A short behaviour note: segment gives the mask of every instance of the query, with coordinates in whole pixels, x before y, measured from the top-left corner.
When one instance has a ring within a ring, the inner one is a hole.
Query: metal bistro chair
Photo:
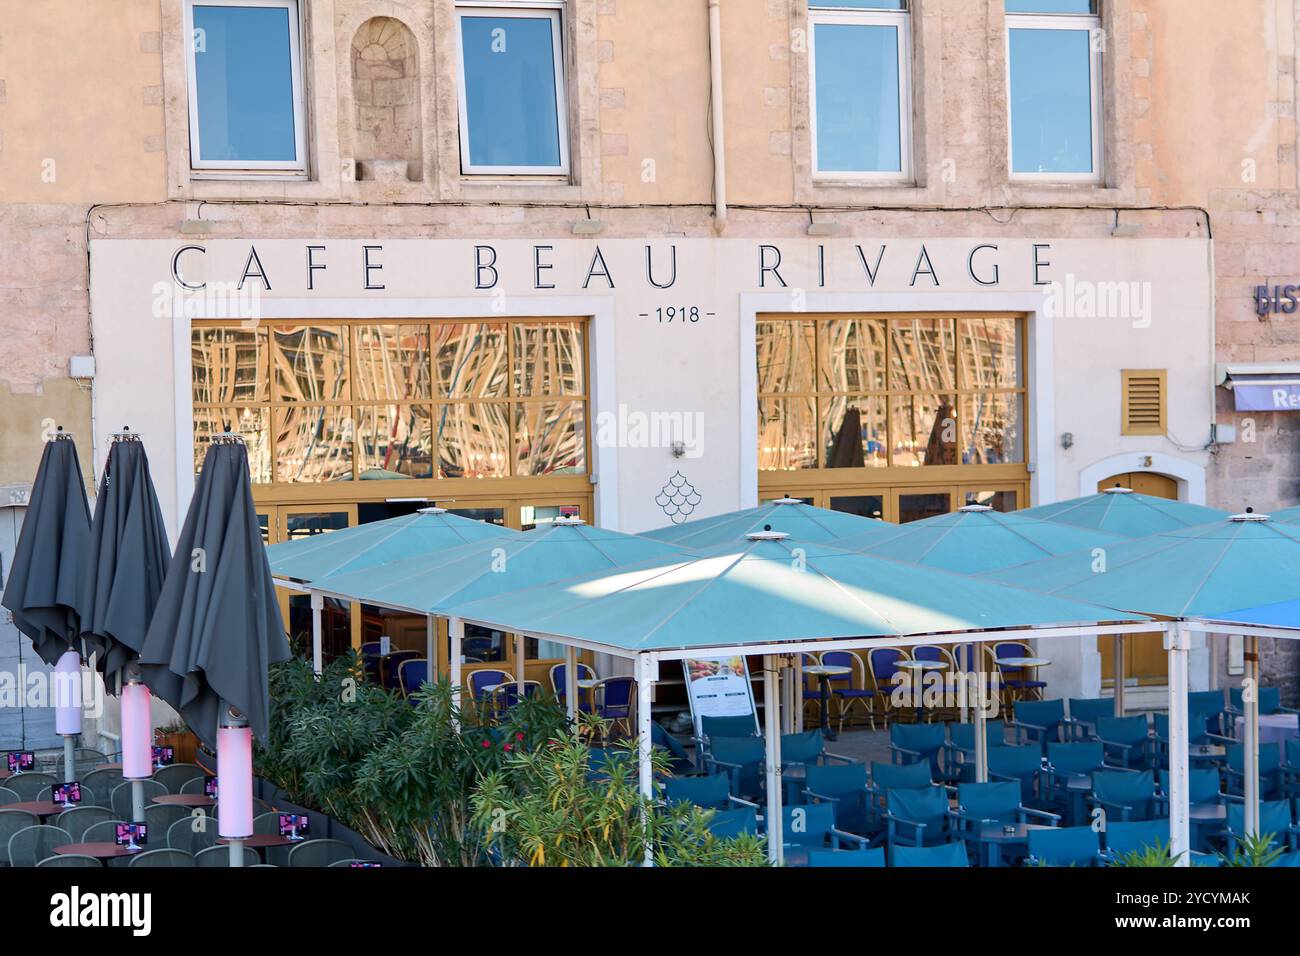
[[[2,786],[0,786],[0,807],[9,804],[22,802],[21,795]]]
[[[594,707],[596,716],[611,723],[611,731],[621,727],[626,737],[632,735],[635,718],[636,692],[636,680],[629,676],[615,676],[597,680],[594,689]]]
[[[0,808],[0,865],[10,865],[9,854],[9,840],[18,832],[40,825],[40,818],[35,815],[25,811]]]
[[[110,821],[115,819],[111,811],[103,807],[91,805],[85,805],[83,800],[83,805],[61,812],[56,819],[56,824],[66,830],[72,835],[74,843],[84,842],[83,835],[89,827],[99,823]]]
[[[160,848],[144,851],[130,858],[128,868],[193,868],[198,865],[195,858],[188,853],[173,848]],[[227,852],[223,846],[220,851]]]
[[[203,868],[230,868],[230,849],[228,845],[219,844],[199,851],[193,856],[193,866]],[[243,866],[247,868],[261,863],[256,850],[249,847],[242,847]]]
[[[110,806],[116,818],[131,821],[133,812],[132,795],[132,785],[138,782],[143,787],[144,805],[148,807],[155,796],[162,796],[168,793],[167,788],[154,780],[149,779],[138,781],[128,781],[121,784],[114,789],[111,796]]]
[[[901,649],[890,647],[874,647],[867,652],[867,666],[874,692],[874,703],[878,704],[882,720],[888,725],[894,716],[893,699],[893,692],[899,680],[903,676],[901,671],[897,666],[898,662],[909,659],[907,653]],[[910,712],[910,708],[903,709]]]
[[[548,673],[553,696],[562,707],[567,705],[567,697],[566,663],[560,663],[552,666]],[[576,680],[597,680],[598,676],[595,670],[585,663],[577,662],[575,668]],[[590,712],[591,706],[582,690],[578,687],[577,692],[578,705],[576,709],[580,712]]]
[[[111,796],[116,787],[124,782],[120,769],[97,768],[86,774],[82,781],[83,785],[92,789],[101,805],[107,807],[111,806]],[[83,796],[83,806],[85,801]]]
[[[403,660],[397,672],[399,689],[405,698],[412,698],[429,679],[428,659],[422,657]]]
[[[342,841],[330,839],[316,839],[300,843],[291,850],[288,857],[288,866],[293,867],[326,867],[330,863],[340,859],[352,859],[355,855],[355,851],[350,845]]]
[[[1008,700],[1022,700],[1032,698],[1042,700],[1047,683],[1037,678],[1036,668],[1006,668],[996,664],[997,660],[1017,657],[1030,658],[1036,656],[1027,644],[1013,641],[1005,641],[993,644],[990,650],[1008,696]]]
[[[502,685],[515,683],[515,679],[509,672],[493,668],[470,671],[466,677],[470,699],[484,718],[489,717],[493,706],[491,689]]]
[[[217,845],[218,835],[218,827],[216,822],[206,815],[200,818],[177,820],[166,829],[166,843],[169,848],[176,849],[192,854]]]
[[[859,654],[847,651],[826,651],[820,655],[820,664],[827,666],[841,666],[850,668],[850,673],[841,677],[833,677],[829,679],[830,696],[836,707],[839,733],[843,731],[846,718],[851,718],[855,709],[861,709],[872,730],[876,730],[875,717],[875,702],[876,692],[868,687],[866,668]],[[820,690],[814,683],[814,688],[811,692],[820,707]],[[805,701],[809,691],[805,688]]]
[[[954,699],[958,669],[956,659],[950,649],[940,645],[925,644],[914,646],[911,650],[912,659],[919,661],[929,661],[944,665],[939,671],[939,682],[945,692],[944,701],[932,710],[942,718],[956,718],[956,708],[948,705],[948,701]],[[935,678],[928,676],[929,672],[916,672],[913,679],[917,698],[925,709],[926,719],[930,720],[930,708],[924,704],[925,698]]]
[[[17,793],[21,802],[30,802],[39,799],[39,795],[42,790],[57,785],[60,781],[51,774],[35,772],[27,772],[20,774],[16,774],[6,779],[4,785],[6,789]]]
[[[822,705],[820,684],[815,675],[804,673],[801,689],[803,714],[806,725],[820,720],[820,710]],[[801,663],[804,668],[817,665],[821,662],[817,654],[802,652],[801,657]],[[814,707],[813,716],[808,715],[810,706]]]
[[[82,800],[77,805],[97,806],[99,801],[95,793],[89,788],[82,784],[80,788]],[[53,787],[45,787],[37,794],[37,800],[42,802],[53,800]]]
[[[180,763],[162,767],[155,771],[152,778],[156,782],[162,784],[169,793],[176,794],[181,792],[181,788],[187,781],[195,779],[203,779],[206,775],[202,767],[196,764]]]
[[[36,825],[19,830],[8,838],[8,855],[11,867],[35,867],[39,861],[53,855],[55,847],[72,843],[71,835],[61,827],[45,825]]]
[[[399,650],[391,653],[383,662],[384,680],[383,685],[385,690],[392,692],[399,692],[399,674],[404,664],[409,661],[417,659],[424,660],[423,652],[410,650]]]
[[[103,866],[97,858],[79,854],[57,854],[46,858],[36,863],[36,868],[67,868],[71,867],[84,868],[99,868]]]

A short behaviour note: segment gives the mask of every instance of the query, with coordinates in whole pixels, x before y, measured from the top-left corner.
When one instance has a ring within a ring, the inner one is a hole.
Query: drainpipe
[[[708,0],[709,27],[712,139],[714,166],[715,232],[720,233],[725,229],[727,214],[725,163],[725,148],[723,110],[722,63],[720,25],[720,0]]]

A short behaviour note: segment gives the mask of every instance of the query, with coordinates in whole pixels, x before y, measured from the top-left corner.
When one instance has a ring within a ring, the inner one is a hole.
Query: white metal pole
[[[76,735],[64,735],[63,739],[64,743],[64,769],[65,783],[70,783],[76,780],[75,756],[76,742]]]
[[[778,670],[778,658],[774,655],[764,655],[764,693],[766,819],[769,849],[769,860],[779,867],[783,862],[783,852],[780,735],[779,696],[777,692]]]
[[[1245,682],[1243,687],[1244,721],[1243,745],[1244,757],[1243,764],[1244,782],[1243,787],[1245,827],[1247,833],[1258,835],[1260,826],[1259,813],[1259,712],[1258,708],[1259,690],[1259,673],[1258,636],[1250,635],[1245,637]]]
[[[564,674],[565,688],[566,710],[570,721],[576,720],[578,711],[577,686],[577,659],[576,648],[572,645],[566,645],[565,670]]]
[[[312,615],[312,648],[313,670],[318,677],[323,673],[323,651],[322,628],[323,595],[316,592],[310,592],[310,604]]]
[[[437,630],[436,625],[436,618],[432,615],[428,615],[426,619],[426,663],[427,679],[432,683],[436,683],[436,654],[435,643]]]
[[[639,790],[643,800],[653,800],[653,780],[651,759],[652,751],[652,688],[655,671],[654,663],[647,654],[636,656],[634,669],[637,691],[637,737]],[[645,866],[653,866],[653,845],[647,841],[645,861]]]
[[[516,688],[519,699],[524,697],[526,678],[525,676],[526,652],[525,638],[523,634],[517,634],[515,638]]]
[[[988,782],[988,765],[987,758],[988,752],[986,714],[986,708],[990,700],[996,700],[996,696],[992,694],[991,682],[986,682],[981,678],[977,684],[979,688],[974,705],[975,769],[975,782]],[[983,642],[973,645],[976,659],[982,661],[984,657],[984,647]]]
[[[448,623],[450,643],[449,677],[452,696],[453,708],[456,715],[453,719],[453,726],[458,732],[460,728],[459,714],[462,698],[462,647],[464,628],[463,620],[453,616]]]
[[[779,671],[780,685],[782,693],[780,702],[781,708],[781,725],[783,734],[793,733],[794,729],[793,721],[794,705],[794,672],[789,660],[781,659]]]
[[[1114,689],[1113,699],[1115,717],[1122,717],[1125,713],[1125,694],[1124,635],[1116,634],[1113,638],[1113,665]]]
[[[793,665],[794,685],[793,721],[796,733],[804,733],[804,697],[805,677],[803,669],[803,652],[795,653]]]
[[[145,808],[143,782],[140,778],[131,780],[132,810],[133,815],[130,822],[145,822],[145,816],[144,812]]]
[[[1184,622],[1173,622],[1166,627],[1165,646],[1168,652],[1169,764],[1170,852],[1176,857],[1178,866],[1190,866],[1189,778],[1188,661],[1190,646],[1190,631]]]

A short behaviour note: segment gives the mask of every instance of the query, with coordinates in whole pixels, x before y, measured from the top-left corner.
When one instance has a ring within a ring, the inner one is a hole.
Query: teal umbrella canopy
[[[1212,621],[1242,625],[1300,630],[1300,598],[1293,600],[1273,603],[1213,615]]]
[[[872,535],[847,537],[830,542],[834,547],[965,574],[974,574],[1012,566],[1092,547],[1111,545],[1127,539],[1096,530],[1024,517],[1023,513],[1003,514],[983,505],[968,505],[953,513],[939,515],[903,525],[892,535],[883,540]]]
[[[1300,595],[1300,527],[1277,522],[1264,515],[1244,514],[1190,528],[1182,528],[1091,551],[1086,551],[993,572],[987,577],[1054,595],[1129,611],[1173,617],[1211,617],[1226,611],[1294,599]]]
[[[409,558],[429,555],[472,542],[518,536],[518,532],[495,525],[451,514],[440,508],[423,508],[415,513],[267,546],[267,555],[273,574],[278,577],[309,583],[325,576],[349,572]]]
[[[1095,494],[1018,511],[1017,515],[1093,529],[1125,537],[1134,538],[1221,520],[1228,516],[1228,512],[1199,505],[1136,493],[1126,488],[1111,488]]]
[[[323,577],[312,582],[312,587],[327,594],[427,614],[441,614],[451,605],[595,571],[607,571],[628,563],[682,556],[678,547],[632,535],[587,526],[580,522],[560,519],[544,529],[481,540],[437,553],[355,571]]]
[[[1274,511],[1270,513],[1270,517],[1274,520],[1283,523],[1300,525],[1300,506],[1296,506],[1290,508]]]
[[[458,604],[450,609],[451,615],[512,630],[529,631],[629,651],[751,646],[778,641],[909,635],[1137,620],[1139,616],[1011,588],[973,578],[793,540],[772,532],[762,532],[701,555],[671,557],[504,594],[492,599]]]
[[[889,537],[897,530],[897,526],[881,521],[852,514],[814,507],[799,500],[786,498],[767,502],[757,507],[648,531],[642,536],[691,548],[704,549],[733,544],[748,533],[766,530],[786,533],[792,540],[815,543],[856,535],[868,540],[874,535],[879,541]]]

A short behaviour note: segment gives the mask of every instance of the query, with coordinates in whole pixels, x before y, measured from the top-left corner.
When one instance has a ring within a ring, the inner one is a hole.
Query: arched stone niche
[[[358,179],[387,181],[418,180],[422,179],[422,134],[418,48],[414,35],[406,25],[392,17],[378,16],[364,22],[353,37],[351,52],[352,93],[355,106],[354,129],[355,155]]]

